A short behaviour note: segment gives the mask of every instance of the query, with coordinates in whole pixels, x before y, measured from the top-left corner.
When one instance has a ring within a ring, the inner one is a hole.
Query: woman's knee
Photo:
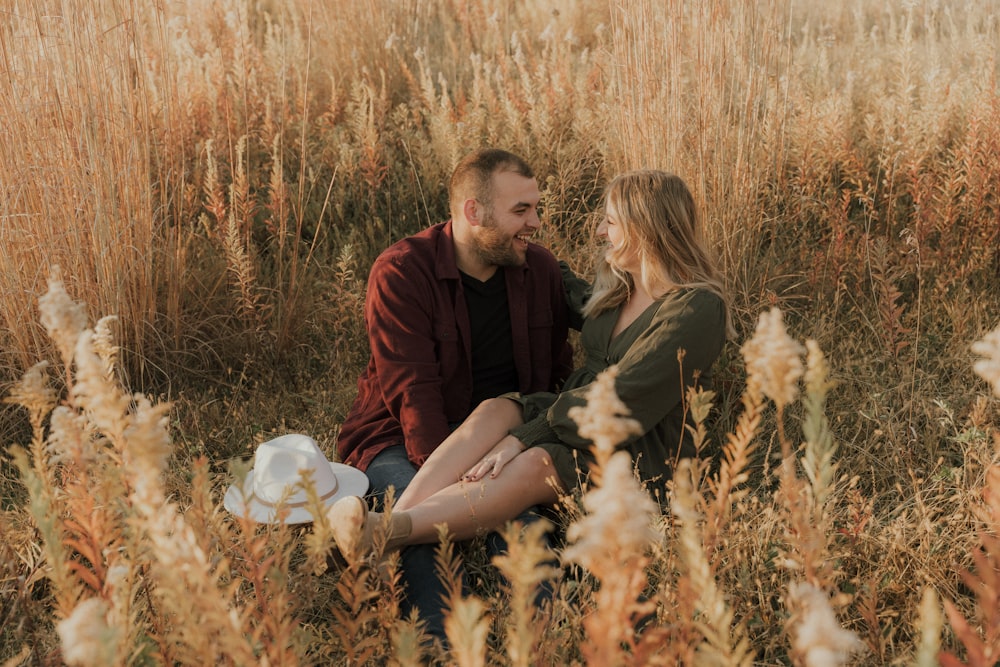
[[[532,484],[556,484],[556,488],[563,492],[562,485],[552,459],[547,450],[537,447],[530,447],[513,459],[520,462],[518,473],[530,478]]]
[[[476,412],[515,414],[520,415],[522,411],[520,403],[510,399],[502,397],[493,397],[483,400],[475,409]]]

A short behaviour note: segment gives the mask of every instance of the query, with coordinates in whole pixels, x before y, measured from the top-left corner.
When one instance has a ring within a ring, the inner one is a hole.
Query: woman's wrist
[[[512,434],[508,434],[506,437],[511,445],[517,449],[515,450],[519,453],[527,449],[527,445],[526,445],[516,436]]]

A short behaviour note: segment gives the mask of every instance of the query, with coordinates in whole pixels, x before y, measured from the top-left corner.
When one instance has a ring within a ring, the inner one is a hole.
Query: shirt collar
[[[441,231],[436,240],[437,244],[436,255],[435,274],[438,279],[451,279],[458,280],[460,276],[458,269],[454,246],[453,225],[453,220],[449,220],[441,226]]]

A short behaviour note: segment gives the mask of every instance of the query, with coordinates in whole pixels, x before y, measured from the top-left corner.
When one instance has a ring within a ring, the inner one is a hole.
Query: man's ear
[[[479,226],[481,223],[481,204],[475,198],[470,198],[465,200],[463,207],[464,216],[471,226]]]

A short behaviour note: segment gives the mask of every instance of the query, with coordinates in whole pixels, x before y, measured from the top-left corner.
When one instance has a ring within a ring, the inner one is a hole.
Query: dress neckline
[[[666,297],[655,300],[644,309],[627,325],[617,334],[613,334],[614,328],[622,309],[624,308],[624,304],[619,305],[617,308],[610,312],[614,313],[614,318],[612,321],[607,346],[609,350],[613,343],[619,339],[633,328],[641,320],[645,320],[650,312],[657,310],[662,303],[666,300]]]

